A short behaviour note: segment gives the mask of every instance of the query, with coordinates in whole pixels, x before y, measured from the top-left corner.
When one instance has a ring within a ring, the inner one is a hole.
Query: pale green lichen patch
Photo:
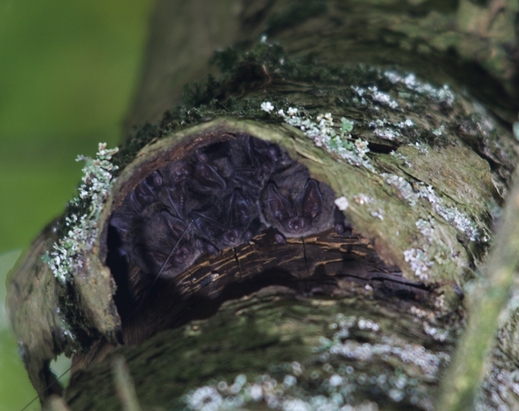
[[[43,256],[44,261],[49,264],[54,274],[62,285],[72,281],[75,273],[85,266],[84,253],[91,250],[99,234],[98,219],[113,184],[112,173],[118,168],[111,163],[112,155],[118,152],[118,148],[106,149],[106,143],[99,143],[99,149],[95,159],[79,156],[76,161],[87,161],[83,171],[82,183],[78,188],[79,196],[70,201],[69,207],[82,209],[83,212],[69,214],[65,218],[65,225],[68,231],[58,242],[54,244],[53,251]]]
[[[289,106],[286,115],[281,108],[277,113],[286,123],[298,128],[319,147],[324,147],[329,151],[335,153],[353,165],[362,166],[370,170],[374,170],[365,154],[369,152],[368,143],[359,139],[353,140],[350,133],[354,127],[354,122],[342,117],[340,131],[335,131],[333,118],[331,113],[327,113],[323,115],[319,115],[314,119],[309,116],[301,117],[298,109]],[[269,102],[263,102],[260,108],[268,113],[275,111],[275,107]]]

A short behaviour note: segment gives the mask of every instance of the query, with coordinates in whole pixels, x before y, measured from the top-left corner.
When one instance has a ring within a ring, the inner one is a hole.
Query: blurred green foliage
[[[99,141],[106,141],[109,147],[115,147],[121,138],[121,124],[137,83],[148,18],[153,5],[151,0],[93,0],[86,2],[59,0],[0,0],[0,282],[0,297],[3,308],[5,274],[19,253],[18,249],[25,248],[44,226],[62,212],[64,205],[73,195],[80,179],[82,164],[74,162],[78,154],[94,155]],[[0,308],[0,411],[20,411],[35,395],[16,351],[16,344],[7,326],[4,312]],[[28,410],[38,410],[40,405],[37,400]]]

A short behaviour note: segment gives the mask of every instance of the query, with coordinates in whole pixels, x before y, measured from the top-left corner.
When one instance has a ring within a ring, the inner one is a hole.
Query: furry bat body
[[[307,168],[297,162],[291,167],[280,173],[273,176],[262,191],[259,202],[262,220],[265,225],[273,227],[286,237],[301,237],[318,233],[333,227],[341,233],[346,231],[343,215],[338,210],[334,203],[335,193],[328,185],[309,178],[309,173]],[[277,235],[275,241],[284,242],[284,237]]]
[[[194,162],[184,161],[179,161],[171,164],[164,168],[163,172],[167,177],[167,185],[162,191],[160,197],[161,201],[171,207],[174,214],[185,220],[191,210],[207,200],[214,195],[221,195],[226,192],[228,185],[215,166],[203,161]],[[207,160],[207,156],[201,155],[198,157]]]
[[[165,277],[173,277],[188,268],[200,254],[195,246],[192,228],[189,224],[173,215],[160,203],[156,203],[146,209],[143,216],[141,224],[137,225],[131,234],[130,255],[147,274],[158,275]]]
[[[196,228],[197,234],[206,241],[204,242],[213,246],[218,250],[233,247],[249,241],[258,231],[261,225],[258,216],[258,211],[255,201],[247,196],[241,189],[236,188],[231,194],[222,200],[215,201],[211,208],[201,211],[193,211],[190,216]]]
[[[232,140],[230,144],[229,155],[229,161],[232,172],[232,178],[239,187],[246,191],[252,191],[255,195],[259,195],[259,193],[272,174],[290,166],[293,162],[288,155],[285,150],[278,146],[250,136],[238,136],[237,140]]]

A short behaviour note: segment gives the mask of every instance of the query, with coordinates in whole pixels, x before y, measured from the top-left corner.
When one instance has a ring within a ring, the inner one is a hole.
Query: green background
[[[133,96],[139,75],[141,57],[146,38],[147,22],[153,6],[152,0],[93,0],[80,2],[63,0],[0,0],[0,299],[0,411],[19,411],[36,396],[17,354],[17,346],[7,324],[3,302],[5,295],[5,276],[19,254],[49,221],[61,213],[67,201],[71,199],[80,180],[82,164],[74,161],[78,154],[94,156],[98,142],[107,142],[109,148],[115,147],[122,137],[121,124]],[[68,368],[67,361],[59,361],[56,370]],[[36,401],[27,410],[38,410],[40,403]]]

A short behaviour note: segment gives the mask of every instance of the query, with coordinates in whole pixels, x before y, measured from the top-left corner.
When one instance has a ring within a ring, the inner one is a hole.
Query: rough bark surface
[[[122,168],[99,221],[101,232],[95,249],[88,254],[101,273],[107,266],[107,218],[134,186],[153,170],[203,143],[244,133],[279,144],[310,170],[312,177],[327,183],[350,203],[345,213],[356,231],[348,240],[328,232],[278,245],[265,232],[248,243],[214,257],[204,257],[179,277],[147,289],[132,268],[130,301],[115,267],[110,267],[119,288],[114,297],[117,313],[110,311],[111,298],[93,314],[83,306],[77,320],[65,315],[73,330],[87,328],[86,336],[70,343],[61,338],[49,352],[48,342],[36,343],[29,353],[38,353],[38,363],[30,363],[35,383],[45,385],[38,373],[47,371],[45,362],[64,349],[76,350],[74,376],[64,396],[70,409],[127,409],[127,403],[149,409],[214,410],[218,407],[261,409],[325,409],[366,410],[433,410],[440,381],[467,318],[463,298],[466,286],[477,279],[491,244],[494,220],[507,195],[519,150],[509,128],[518,109],[516,20],[518,3],[412,2],[270,1],[227,1],[215,2],[158,2],[141,83],[127,126],[153,123],[132,134],[114,161]],[[489,375],[500,376],[500,386],[489,377],[478,399],[478,409],[513,408],[519,398],[515,392],[517,325],[512,314],[502,330]],[[317,115],[331,112],[338,133],[342,116],[354,125],[339,148],[286,123],[289,117],[263,111],[259,106],[267,100],[279,109],[298,108],[297,118],[318,123]],[[21,283],[32,276],[30,254],[12,278],[10,294],[11,312],[36,306],[42,298]],[[218,68],[222,74],[182,90],[183,84]],[[96,289],[96,272],[79,273],[90,291]],[[209,70],[206,62],[213,49],[233,44],[233,48],[217,53]],[[120,355],[126,359],[136,392],[134,399],[131,380],[120,365]],[[354,147],[367,140],[370,153],[359,155]],[[52,247],[38,242],[33,251],[38,254]],[[60,332],[52,323],[44,331],[52,335]],[[64,294],[58,305],[70,304],[71,297]],[[255,44],[262,34],[268,35],[267,42]]]

